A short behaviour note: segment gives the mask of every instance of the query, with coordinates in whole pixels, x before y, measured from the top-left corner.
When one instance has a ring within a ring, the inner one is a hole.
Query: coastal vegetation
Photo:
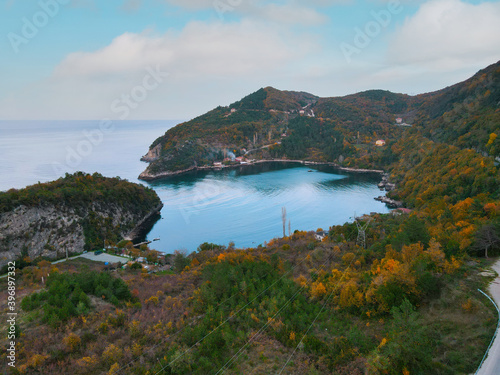
[[[41,262],[18,271],[21,310],[19,315],[18,366],[9,373],[94,374],[269,374],[470,374],[476,370],[497,326],[497,314],[492,305],[477,289],[484,289],[494,276],[484,272],[492,262],[488,257],[500,254],[500,178],[496,161],[498,154],[498,85],[489,85],[491,78],[497,83],[500,66],[495,64],[464,83],[434,93],[413,97],[376,90],[342,98],[321,99],[308,94],[262,89],[227,108],[221,107],[188,123],[177,126],[152,145],[162,147],[161,158],[151,164],[150,171],[163,171],[164,167],[178,163],[183,168],[218,160],[225,150],[241,156],[246,148],[271,145],[256,152],[255,157],[295,158],[335,162],[348,167],[383,168],[397,188],[388,195],[403,202],[407,209],[357,218],[361,224],[367,223],[366,246],[360,245],[356,223],[331,226],[322,241],[312,232],[297,231],[247,250],[206,243],[190,254],[180,251],[168,257],[170,272],[149,273],[141,265],[107,272],[97,263],[78,260],[55,265]],[[395,125],[396,115],[413,124],[412,128]],[[374,146],[373,141],[383,137],[386,143],[383,147]],[[6,288],[2,288],[2,301],[6,301]]]
[[[57,204],[77,208],[82,208],[108,202],[112,199],[114,204],[120,205],[126,209],[137,209],[147,212],[153,204],[158,203],[158,199],[155,192],[151,189],[140,185],[131,183],[118,177],[114,178],[105,178],[100,173],[89,174],[81,172],[76,172],[54,181],[46,183],[40,183],[21,189],[12,189],[5,192],[0,192],[0,214],[10,211],[21,205],[30,207],[42,205]]]
[[[414,215],[375,215],[367,235],[367,249],[360,248],[356,243],[356,231],[352,224],[332,227],[326,240],[318,241],[313,234],[299,231],[256,248],[244,250],[206,247],[192,254],[178,253],[171,258],[174,273],[157,275],[132,269],[116,271],[113,276],[104,277],[98,264],[83,265],[66,262],[56,266],[43,263],[20,271],[23,310],[18,321],[22,334],[19,340],[19,368],[12,373],[49,372],[55,374],[69,373],[198,374],[216,373],[222,369],[231,374],[252,372],[274,373],[284,369],[284,373],[397,374],[466,374],[475,370],[496,326],[496,315],[489,302],[475,290],[486,286],[487,279],[479,275],[489,262],[469,256],[466,252],[447,255],[440,243],[430,236],[426,220]],[[41,278],[49,268],[52,276],[45,286]],[[47,295],[53,295],[63,306],[53,306]],[[55,314],[54,309],[63,319],[51,320],[46,314]],[[63,304],[57,297],[62,293],[68,296]],[[118,302],[112,297],[114,289]],[[84,270],[90,266],[95,272]]]

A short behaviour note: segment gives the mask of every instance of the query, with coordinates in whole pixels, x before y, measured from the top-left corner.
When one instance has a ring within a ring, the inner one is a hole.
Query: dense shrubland
[[[52,182],[40,183],[21,189],[12,189],[5,192],[0,192],[0,213],[4,213],[22,205],[30,207],[41,205],[55,204],[60,206],[65,205],[72,208],[81,208],[111,202],[126,209],[149,211],[154,205],[159,203],[157,195],[152,189],[117,178],[106,178],[98,173],[88,174],[81,172],[69,175]]]
[[[42,312],[42,322],[50,325],[53,327],[58,327],[72,317],[77,316],[85,316],[91,307],[89,295],[94,295],[108,301],[114,305],[119,305],[121,301],[130,300],[132,296],[128,287],[121,278],[114,278],[108,273],[99,273],[95,272],[85,272],[73,274],[54,272],[47,277],[46,286],[46,290],[26,296],[21,303],[21,307],[24,311],[29,312],[41,308]]]
[[[438,241],[430,236],[426,221],[413,214],[409,216],[376,215],[368,233],[367,249],[363,249],[355,244],[356,233],[351,224],[330,228],[330,237],[319,243],[311,233],[300,232],[245,251],[206,244],[193,254],[176,253],[171,260],[177,272],[159,276],[137,271],[120,271],[112,277],[108,274],[86,271],[77,274],[82,265],[65,274],[46,263],[24,269],[22,290],[44,287],[40,278],[51,270],[45,288],[24,298],[22,304],[19,372],[49,371],[54,374],[63,373],[127,373],[207,374],[216,372],[225,366],[227,373],[246,373],[258,368],[261,373],[277,373],[290,358],[285,373],[330,373],[363,374],[366,368],[371,373],[452,374],[473,372],[487,345],[497,320],[487,301],[475,291],[486,281],[477,275],[485,264],[463,254],[446,255]],[[30,345],[44,331],[43,345]],[[52,314],[62,314],[57,324],[50,324]],[[57,266],[71,267],[70,263]]]

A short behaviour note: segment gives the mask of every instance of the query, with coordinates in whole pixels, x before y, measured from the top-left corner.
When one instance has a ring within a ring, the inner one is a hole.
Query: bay
[[[152,142],[179,121],[136,121],[114,122],[109,132],[104,132],[98,121],[27,121],[15,122],[1,121],[0,129],[0,190],[23,187],[34,183],[54,180],[67,173],[82,171],[90,173],[97,172],[109,177],[119,177],[153,187],[163,201],[162,217],[147,236],[147,240],[160,239],[150,246],[165,253],[172,253],[176,250],[194,251],[203,241],[226,245],[232,240],[237,247],[253,247],[282,235],[281,209],[285,206],[292,230],[314,230],[352,221],[354,214],[361,215],[373,212],[386,213],[390,210],[383,204],[374,200],[381,193],[377,187],[380,177],[376,175],[341,173],[329,167],[310,169],[299,164],[269,163],[219,171],[199,172],[148,183],[140,181],[136,178],[147,165],[140,160]]]

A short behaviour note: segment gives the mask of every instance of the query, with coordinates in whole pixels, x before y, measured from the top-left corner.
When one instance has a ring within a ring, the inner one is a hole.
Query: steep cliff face
[[[0,194],[0,267],[13,260],[28,256],[32,259],[43,256],[52,259],[87,250],[92,250],[102,247],[104,240],[116,242],[126,237],[132,239],[148,231],[145,227],[154,223],[154,217],[158,215],[163,205],[157,195],[150,189],[118,179],[107,179],[101,176],[80,174],[67,177],[52,183],[36,185],[20,190],[14,190]]]
[[[67,252],[72,253],[84,250],[85,240],[81,219],[72,209],[58,209],[53,206],[30,208],[22,205],[11,212],[0,215],[0,246],[1,252],[0,265],[16,259],[23,253],[33,259],[39,256],[45,256],[54,258]]]
[[[115,230],[114,236],[134,240],[138,234],[144,231],[144,223],[161,210],[162,205],[155,206],[147,215],[129,212],[117,205],[102,205],[95,205],[87,210],[76,210],[72,208],[51,206],[31,207],[21,206],[10,212],[0,215],[0,267],[13,260],[17,259],[22,255],[34,259],[41,256],[53,259],[74,253],[82,252],[86,247],[86,226],[90,225],[89,220],[91,215],[96,221],[109,221],[109,226]]]

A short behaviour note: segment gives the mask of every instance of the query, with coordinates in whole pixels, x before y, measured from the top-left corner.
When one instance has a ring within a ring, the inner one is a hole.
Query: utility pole
[[[359,220],[361,219],[355,216],[355,221],[358,231],[357,244],[363,248],[366,248],[366,230],[371,222],[371,218],[368,219],[366,223],[362,224]]]

